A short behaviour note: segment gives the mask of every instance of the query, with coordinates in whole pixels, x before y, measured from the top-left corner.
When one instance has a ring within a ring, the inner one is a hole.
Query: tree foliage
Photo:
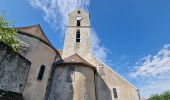
[[[147,100],[170,100],[170,91],[165,91],[165,92],[161,94],[157,94],[151,95],[149,99]]]
[[[6,14],[1,13],[0,16],[0,42],[2,42],[9,46],[10,47],[15,51],[17,51],[19,48],[19,42],[16,38],[16,36],[17,32],[15,28],[12,27],[12,23],[8,21],[5,15]]]

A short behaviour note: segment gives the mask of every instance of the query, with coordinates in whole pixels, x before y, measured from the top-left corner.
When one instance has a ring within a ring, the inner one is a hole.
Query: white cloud
[[[108,50],[103,46],[101,46],[101,42],[97,35],[96,31],[93,29],[92,30],[91,34],[92,32],[92,48],[93,46],[92,51],[95,57],[99,58],[101,60],[106,63],[110,63],[108,61]]]
[[[136,69],[132,72],[130,74],[131,77],[138,79],[139,83],[141,82],[142,83],[146,85],[140,87],[141,89],[142,94],[147,97],[152,94],[155,93],[159,93],[161,92],[169,89],[170,90],[170,57],[170,44],[166,44],[168,45],[164,45],[162,49],[155,55],[149,55],[146,57],[144,57],[137,62],[135,67]]]
[[[86,10],[90,3],[90,0],[28,0],[31,6],[42,11],[44,16],[44,20],[50,24],[55,29],[62,29],[63,32],[60,33],[65,33],[65,27],[67,23],[68,17],[68,13],[69,13],[74,10],[78,8],[80,8]]]
[[[154,56],[149,55],[149,56],[143,58],[138,62],[137,63],[136,68],[137,68],[135,72],[130,74],[132,75],[131,76],[135,77],[140,76],[156,76],[160,74],[165,73],[169,71],[170,71],[170,44],[166,44],[168,45],[164,45],[163,49],[162,49]]]
[[[162,74],[161,76],[157,76],[156,80],[154,77],[152,80],[151,79],[147,79],[151,81],[150,82],[147,84],[141,87],[140,88],[140,92],[141,90],[142,96],[143,96],[147,98],[152,94],[158,94],[168,90],[170,90],[170,84],[169,86],[170,82],[170,78],[169,75],[170,77],[170,72],[168,73]]]

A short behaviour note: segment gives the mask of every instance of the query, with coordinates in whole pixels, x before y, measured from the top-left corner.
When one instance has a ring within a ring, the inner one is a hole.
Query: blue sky
[[[142,96],[147,97],[153,93],[159,93],[166,90],[170,89],[170,69],[170,5],[170,0],[85,0],[37,0],[0,0],[0,11],[5,10],[7,14],[7,18],[12,21],[15,21],[15,27],[27,26],[35,24],[40,24],[47,36],[54,46],[58,49],[63,49],[63,43],[65,26],[67,22],[67,14],[71,11],[77,8],[81,8],[84,9],[90,13],[91,17],[92,32],[94,37],[94,41],[96,46],[94,47],[96,51],[95,55],[101,59],[109,65],[115,70],[137,87],[141,90]]]

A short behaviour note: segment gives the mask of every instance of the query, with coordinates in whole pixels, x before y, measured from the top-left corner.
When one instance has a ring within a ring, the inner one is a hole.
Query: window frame
[[[39,70],[38,77],[37,75],[37,80],[42,80],[44,75],[45,69],[45,65],[41,65],[40,69]]]
[[[79,28],[76,33],[76,43],[80,43],[80,38],[81,36]]]
[[[112,89],[114,98],[118,98],[117,88],[114,88]]]
[[[81,25],[81,20],[77,20],[77,27],[80,27]]]

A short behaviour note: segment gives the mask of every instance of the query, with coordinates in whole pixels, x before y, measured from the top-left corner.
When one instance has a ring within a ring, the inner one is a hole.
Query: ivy
[[[2,42],[9,46],[10,47],[15,51],[17,51],[19,48],[20,47],[19,42],[16,38],[17,30],[11,25],[13,24],[9,22],[6,17],[5,14],[1,13],[0,16],[0,42]]]

